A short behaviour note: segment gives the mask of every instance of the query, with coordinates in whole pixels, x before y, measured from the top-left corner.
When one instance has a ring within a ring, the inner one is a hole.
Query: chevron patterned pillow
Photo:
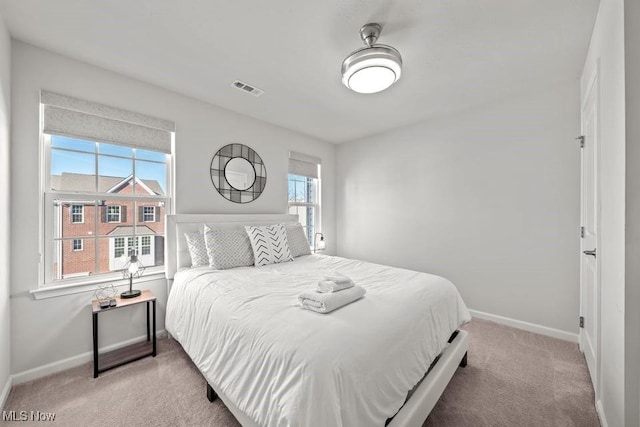
[[[285,262],[293,260],[290,249],[284,224],[275,224],[268,226],[244,226],[252,246],[255,262],[255,266],[260,266],[277,263]]]

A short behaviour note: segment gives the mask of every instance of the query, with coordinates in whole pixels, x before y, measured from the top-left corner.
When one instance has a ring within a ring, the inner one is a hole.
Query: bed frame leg
[[[467,366],[467,353],[466,351],[463,357],[460,362],[459,366],[464,368],[465,367]]]
[[[207,383],[207,398],[209,401],[210,402],[214,402],[218,397],[218,396],[212,387]]]

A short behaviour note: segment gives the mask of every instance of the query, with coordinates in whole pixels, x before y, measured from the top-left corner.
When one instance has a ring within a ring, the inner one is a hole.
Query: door
[[[599,102],[598,91],[598,75],[597,70],[590,81],[582,103],[582,129],[583,133],[581,155],[581,218],[582,228],[581,233],[580,276],[581,312],[583,326],[580,331],[580,347],[584,354],[596,394],[596,399],[599,399],[599,372],[600,298],[599,255],[598,251],[599,231],[599,183],[598,166],[599,162],[598,111]]]

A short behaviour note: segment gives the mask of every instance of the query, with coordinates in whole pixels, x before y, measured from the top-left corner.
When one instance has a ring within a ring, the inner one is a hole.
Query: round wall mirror
[[[222,196],[235,203],[248,203],[260,196],[266,184],[266,169],[259,155],[251,148],[243,144],[230,144],[221,148],[214,156],[211,162],[210,174],[213,185]]]
[[[226,165],[224,171],[225,178],[232,188],[245,191],[252,186],[255,180],[255,172],[251,163],[246,159],[239,157],[231,159]]]

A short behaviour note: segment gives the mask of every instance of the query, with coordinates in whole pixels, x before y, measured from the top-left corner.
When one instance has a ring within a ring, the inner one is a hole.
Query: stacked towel
[[[321,280],[317,286],[317,292],[324,293],[329,293],[341,291],[350,288],[354,286],[354,283],[350,280],[346,282],[336,282],[328,280]]]
[[[336,271],[333,272],[328,274],[324,275],[324,280],[332,281],[338,283],[348,282],[352,280],[347,276]]]
[[[353,281],[348,277],[336,272],[336,273],[325,275],[323,279],[318,283],[317,288],[317,292],[324,293],[328,293],[340,291],[353,287],[354,285]]]
[[[344,306],[359,299],[366,294],[366,289],[356,285],[352,285],[352,286],[339,292],[323,293],[312,291],[303,293],[299,296],[299,300],[302,307],[316,312],[325,314]]]

